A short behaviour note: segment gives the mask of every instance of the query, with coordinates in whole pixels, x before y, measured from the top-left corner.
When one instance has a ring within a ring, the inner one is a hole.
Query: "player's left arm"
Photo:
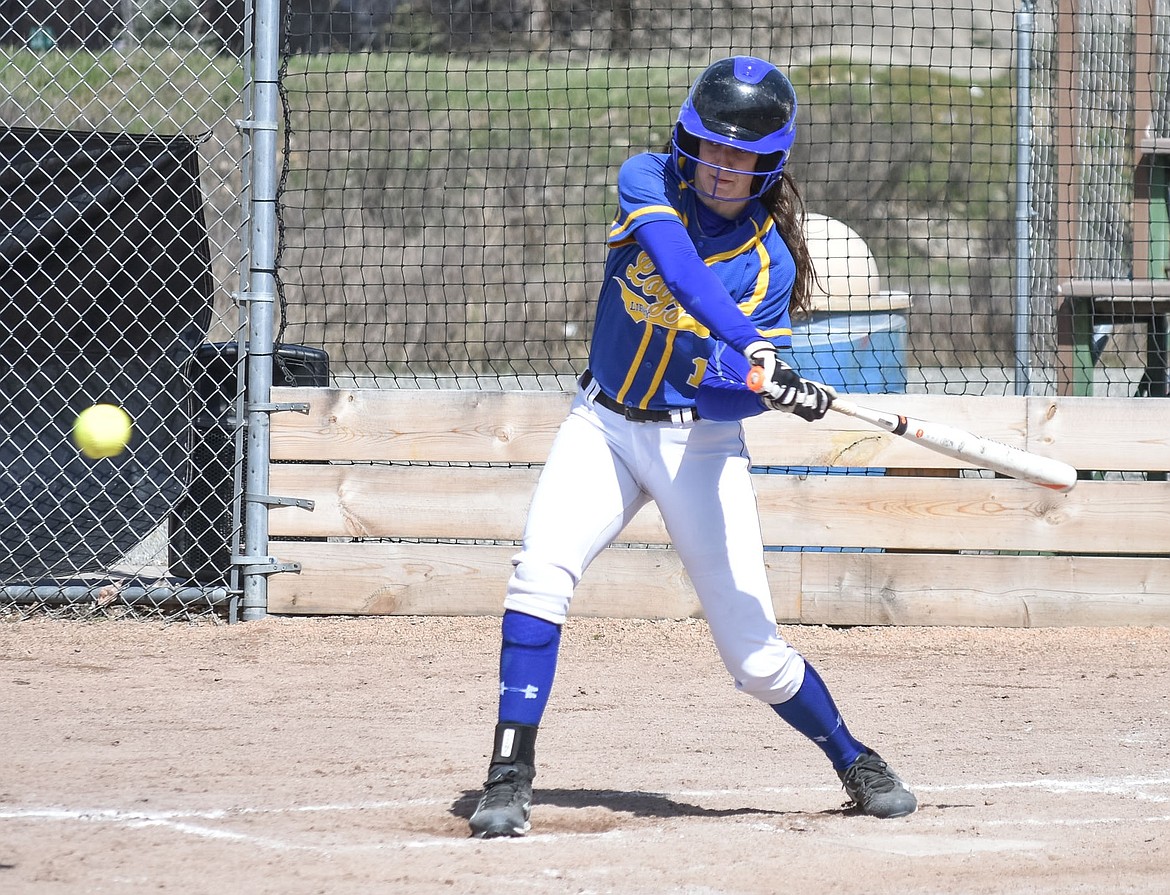
[[[744,353],[766,348],[771,355],[771,344],[741,310],[723,282],[701,257],[678,211],[680,183],[669,156],[661,153],[640,153],[629,158],[621,165],[617,180],[619,208],[606,240],[612,246],[632,239],[648,257],[674,299],[716,338]]]
[[[712,333],[715,338],[742,353],[751,346],[766,341],[752,321],[746,317],[718,276],[700,257],[689,234],[680,221],[660,219],[648,221],[637,228],[634,235],[640,247],[646,252],[667,288],[682,307]]]

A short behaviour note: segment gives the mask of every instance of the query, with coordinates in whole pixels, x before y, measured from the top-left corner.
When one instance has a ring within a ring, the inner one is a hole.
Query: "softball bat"
[[[864,421],[929,449],[973,465],[1063,493],[1071,491],[1077,482],[1077,470],[1069,464],[1001,443],[953,426],[875,410],[841,398],[835,398],[830,405],[832,410]],[[749,388],[757,393],[763,390],[763,368],[753,367],[747,382]]]

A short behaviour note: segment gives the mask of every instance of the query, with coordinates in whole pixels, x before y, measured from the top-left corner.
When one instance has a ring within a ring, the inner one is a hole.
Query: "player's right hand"
[[[800,377],[798,373],[783,361],[777,360],[777,365],[770,384],[776,387],[774,391],[765,387],[761,395],[763,402],[768,409],[792,413],[808,422],[819,420],[825,416],[837,395],[834,389],[827,385]]]

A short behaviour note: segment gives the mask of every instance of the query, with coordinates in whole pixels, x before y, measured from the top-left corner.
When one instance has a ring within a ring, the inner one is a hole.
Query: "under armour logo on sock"
[[[813,736],[812,739],[818,743],[827,743],[832,736],[840,729],[843,723],[841,716],[838,714],[836,717],[836,723],[832,731],[823,736]]]
[[[528,685],[522,688],[516,687],[508,687],[501,681],[500,688],[500,693],[501,697],[505,692],[522,693],[525,699],[536,699],[539,693],[539,688],[534,685]]]

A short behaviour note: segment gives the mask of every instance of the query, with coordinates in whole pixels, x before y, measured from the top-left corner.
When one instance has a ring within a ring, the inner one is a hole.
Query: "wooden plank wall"
[[[765,414],[746,423],[753,462],[762,467],[814,467],[812,475],[756,475],[767,560],[778,617],[784,622],[826,624],[1071,625],[1170,624],[1170,483],[1134,474],[1170,470],[1170,433],[1160,401],[1150,399],[941,397],[864,395],[860,403],[961,426],[1013,445],[1064,459],[1083,471],[1106,471],[1062,495],[1021,482],[960,472],[962,464],[838,414],[812,425],[780,414]],[[304,389],[276,389],[274,402],[307,402],[311,412],[274,414],[270,493],[314,500],[314,510],[279,506],[270,512],[271,555],[301,564],[303,571],[270,577],[269,612],[317,614],[497,614],[538,472],[572,396],[559,393]],[[573,604],[577,615],[659,618],[699,617],[702,610],[653,504],[643,510],[586,574]],[[837,467],[853,474],[824,475],[820,470]],[[796,552],[794,546],[830,550]]]

